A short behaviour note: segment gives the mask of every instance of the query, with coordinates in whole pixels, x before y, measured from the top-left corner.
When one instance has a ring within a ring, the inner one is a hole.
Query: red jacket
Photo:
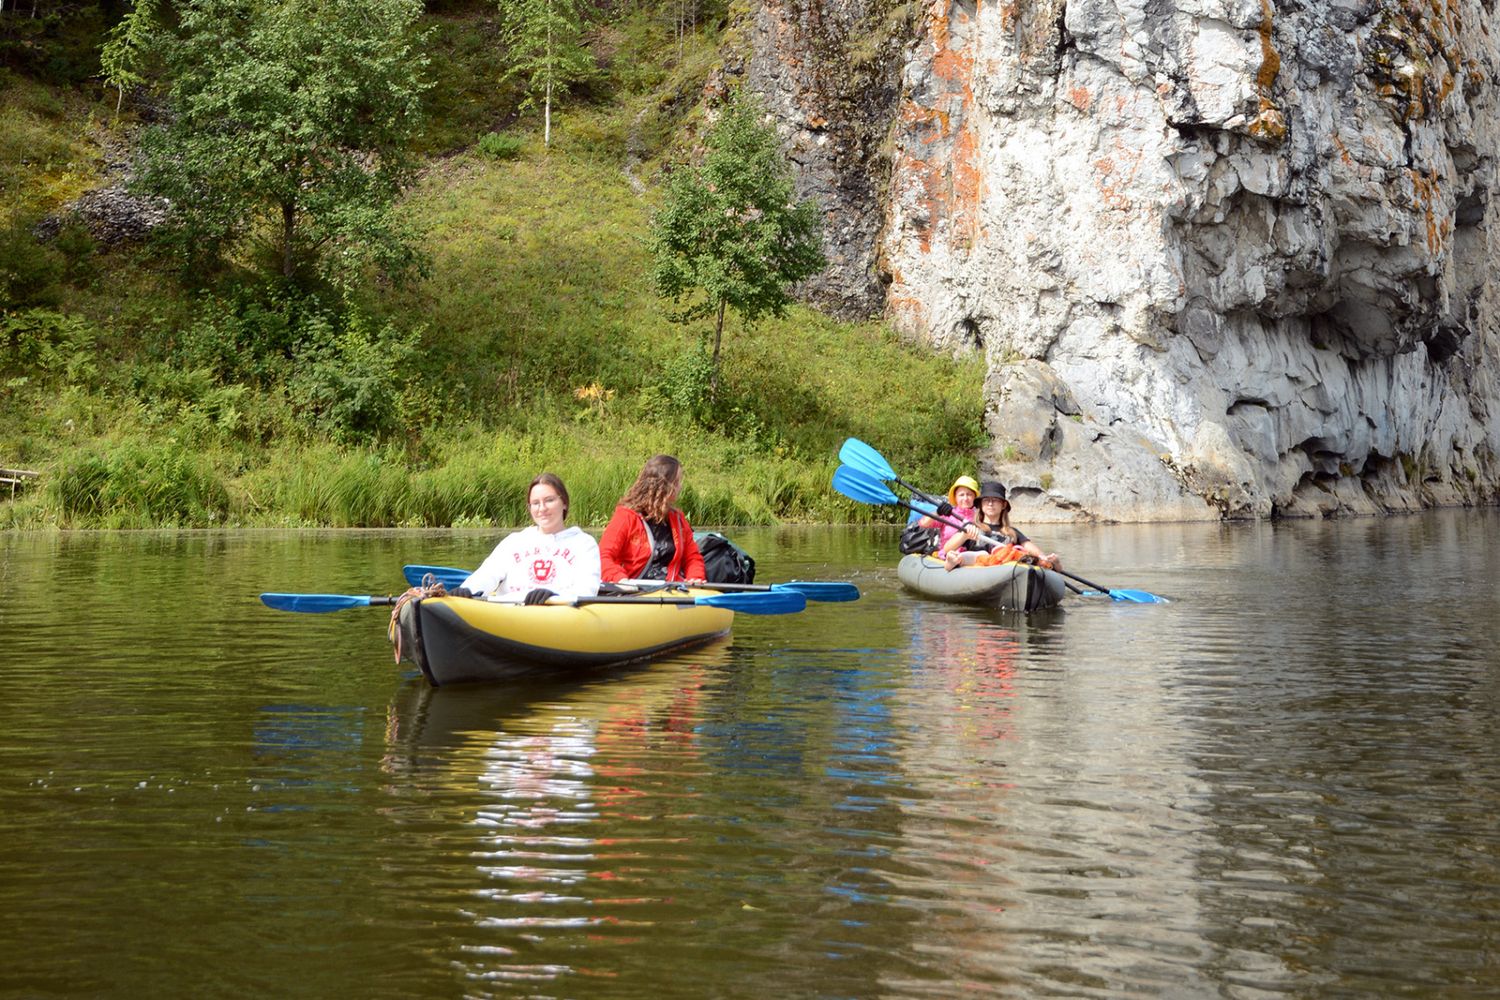
[[[637,578],[649,563],[651,555],[650,534],[642,515],[627,507],[617,506],[599,543],[603,581],[614,581]],[[666,580],[705,579],[705,565],[686,517],[675,508],[669,511],[668,518],[676,551],[669,563]]]

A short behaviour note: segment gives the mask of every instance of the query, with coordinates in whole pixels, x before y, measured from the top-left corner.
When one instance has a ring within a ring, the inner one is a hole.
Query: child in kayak
[[[967,523],[972,521],[979,515],[974,503],[979,493],[979,484],[970,476],[962,475],[955,479],[947,494],[947,502],[938,506],[937,517],[922,516],[917,523],[923,528],[934,528],[938,530],[937,552],[942,555],[946,546],[953,538],[961,533],[961,528],[954,526],[953,522]]]
[[[1045,553],[1023,533],[1011,525],[1009,517],[1010,505],[1003,484],[987,480],[978,490],[978,513],[961,531],[956,528],[940,547],[939,553],[949,571],[964,565],[997,565],[1031,556],[1046,569],[1060,567],[1060,560],[1056,553]],[[1005,543],[987,552],[979,541],[982,533],[1003,538]]]

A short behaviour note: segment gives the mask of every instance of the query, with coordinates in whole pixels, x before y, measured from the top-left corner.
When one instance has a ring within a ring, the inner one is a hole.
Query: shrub
[[[36,379],[40,381],[62,378],[71,383],[91,383],[98,374],[94,351],[98,332],[86,320],[45,309],[31,309],[12,313],[0,313],[0,372],[24,380]]]
[[[652,388],[659,399],[675,415],[701,422],[708,417],[711,398],[711,390],[714,367],[712,361],[701,343],[696,349],[679,352],[666,360],[660,377]]]
[[[31,233],[29,224],[22,221],[0,232],[0,311],[37,306],[52,306],[58,304],[61,293],[59,283],[68,263],[56,249],[38,243]]]
[[[385,437],[400,427],[401,401],[408,382],[408,365],[417,348],[418,331],[398,331],[391,323],[372,331],[365,320],[356,315],[345,330],[336,333],[328,318],[316,316],[297,355],[295,373],[288,383],[293,406],[311,417],[335,439],[344,442]]]
[[[523,138],[502,133],[491,132],[480,136],[477,145],[480,152],[497,159],[506,160],[516,158],[521,152],[525,143]]]

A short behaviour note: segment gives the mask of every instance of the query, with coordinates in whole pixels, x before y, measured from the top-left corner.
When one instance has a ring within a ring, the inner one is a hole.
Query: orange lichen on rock
[[[1097,185],[1102,201],[1107,208],[1118,211],[1129,211],[1133,206],[1133,200],[1121,189],[1127,189],[1139,171],[1141,160],[1139,153],[1118,147],[1114,155],[1100,158],[1093,163],[1098,178]],[[1118,176],[1117,158],[1132,160],[1129,172]]]
[[[983,191],[983,174],[979,164],[978,138],[968,120],[975,101],[972,89],[973,54],[961,45],[955,45],[948,6],[940,1],[929,8],[930,63],[934,78],[947,84],[927,105],[906,101],[899,113],[905,135],[911,137],[896,157],[895,172],[907,180],[907,198],[917,210],[913,216],[926,220],[917,232],[922,253],[930,253],[939,221],[947,220],[965,243],[972,244],[979,222],[979,205]]]
[[[1259,29],[1262,52],[1262,63],[1257,73],[1256,82],[1258,101],[1258,113],[1248,126],[1250,136],[1269,144],[1278,145],[1285,139],[1287,131],[1286,118],[1272,99],[1273,88],[1281,67],[1281,59],[1273,44],[1273,8],[1270,0],[1261,0],[1263,16]]]
[[[1435,169],[1424,173],[1414,169],[1408,169],[1407,173],[1412,185],[1413,207],[1423,214],[1425,223],[1427,248],[1435,256],[1441,254],[1452,234],[1453,226],[1451,217],[1445,212],[1439,213],[1441,180]]]

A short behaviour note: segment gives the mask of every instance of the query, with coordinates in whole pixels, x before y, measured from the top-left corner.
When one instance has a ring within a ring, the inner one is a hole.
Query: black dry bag
[[[899,551],[903,554],[925,554],[936,550],[939,528],[923,528],[919,521],[913,520],[902,532],[898,543]]]
[[[695,532],[694,539],[704,560],[706,580],[713,583],[750,584],[754,582],[755,560],[726,537],[716,532]]]

